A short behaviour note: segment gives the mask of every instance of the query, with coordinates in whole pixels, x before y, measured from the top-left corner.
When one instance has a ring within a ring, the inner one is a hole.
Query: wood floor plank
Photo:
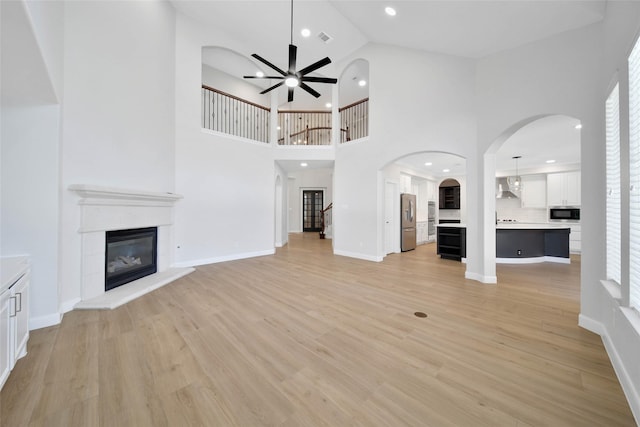
[[[488,285],[464,279],[465,265],[435,256],[435,245],[419,246],[416,250],[387,256],[383,262],[375,263],[333,255],[330,240],[319,240],[316,233],[291,234],[289,243],[274,255],[197,267],[195,272],[116,309],[107,311],[75,311],[67,313],[59,326],[32,332],[28,355],[19,361],[0,394],[0,426],[23,426],[297,426],[631,426],[636,425],[600,338],[577,325],[580,299],[580,256],[572,256],[572,264],[499,265],[497,285]],[[426,317],[415,317],[417,310],[426,313]]]

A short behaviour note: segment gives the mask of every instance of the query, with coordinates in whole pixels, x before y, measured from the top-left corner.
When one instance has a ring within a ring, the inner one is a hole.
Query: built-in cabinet
[[[466,257],[466,228],[464,227],[445,226],[439,225],[437,228],[437,253],[443,258],[456,260],[460,261],[461,259]]]
[[[450,187],[439,187],[439,209],[460,209],[460,186],[454,186]]]
[[[581,225],[571,225],[571,232],[569,238],[569,248],[571,253],[581,253]]]
[[[28,322],[29,318],[29,293],[30,271],[27,257],[15,257],[13,258],[3,258],[0,265],[2,276],[0,291],[0,388],[4,385],[17,360],[26,355],[29,336]]]
[[[547,208],[547,181],[545,175],[541,174],[542,175],[523,175],[521,178],[522,182],[521,201],[521,208]]]
[[[429,241],[428,230],[428,223],[427,221],[423,221],[421,222],[417,222],[416,227],[416,243],[419,244],[424,244],[428,242]]]
[[[555,173],[547,175],[547,206],[581,206],[581,189],[580,180],[581,178],[579,170],[573,172]]]

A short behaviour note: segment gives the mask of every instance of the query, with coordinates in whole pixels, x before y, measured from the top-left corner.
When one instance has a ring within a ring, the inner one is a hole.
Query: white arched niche
[[[343,142],[364,138],[369,135],[369,62],[363,59],[356,59],[346,66],[339,79],[339,120],[341,132],[340,141]]]

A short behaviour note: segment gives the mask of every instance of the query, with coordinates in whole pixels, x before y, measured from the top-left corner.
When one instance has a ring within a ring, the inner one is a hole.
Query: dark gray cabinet
[[[439,187],[439,209],[460,209],[460,186],[454,186],[450,187]]]
[[[455,227],[437,226],[437,253],[443,258],[456,260],[460,261],[461,259],[466,257],[466,228],[462,227]]]

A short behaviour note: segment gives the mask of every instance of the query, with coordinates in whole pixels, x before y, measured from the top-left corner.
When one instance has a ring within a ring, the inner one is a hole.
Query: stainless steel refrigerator
[[[404,193],[401,196],[401,251],[407,251],[415,249],[416,245],[416,195]]]

